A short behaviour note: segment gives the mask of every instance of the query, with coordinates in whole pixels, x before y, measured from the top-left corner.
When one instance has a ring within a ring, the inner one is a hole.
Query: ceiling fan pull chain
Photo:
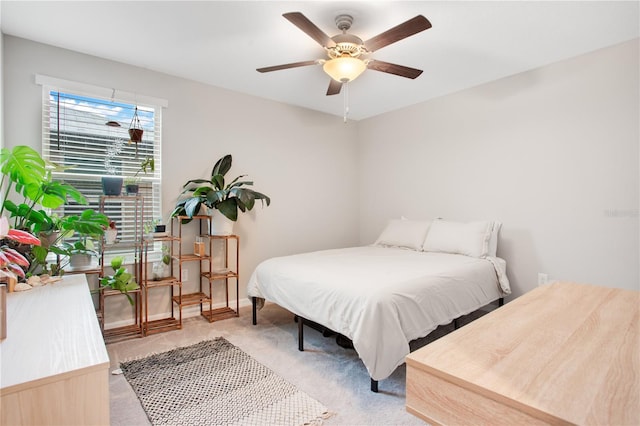
[[[349,86],[348,82],[344,82],[343,85],[343,107],[344,113],[343,120],[345,124],[347,122],[347,118],[349,111],[349,95],[348,97],[349,90]]]

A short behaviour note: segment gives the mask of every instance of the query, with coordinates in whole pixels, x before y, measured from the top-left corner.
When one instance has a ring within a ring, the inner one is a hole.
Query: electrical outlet
[[[538,273],[538,286],[540,286],[548,283],[548,274],[544,273]]]
[[[181,273],[181,282],[187,282],[189,279],[188,269],[183,269]]]

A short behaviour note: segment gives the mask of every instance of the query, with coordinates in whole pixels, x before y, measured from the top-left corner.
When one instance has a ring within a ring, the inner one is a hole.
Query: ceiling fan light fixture
[[[339,82],[344,83],[352,81],[358,77],[366,68],[366,63],[360,59],[347,56],[342,56],[342,57],[331,59],[325,62],[322,69],[333,79]]]

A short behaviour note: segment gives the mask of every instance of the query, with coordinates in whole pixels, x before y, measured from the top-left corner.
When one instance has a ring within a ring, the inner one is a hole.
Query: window
[[[52,175],[55,180],[62,180],[78,188],[87,199],[89,206],[71,204],[63,206],[55,212],[59,215],[76,214],[87,208],[99,210],[99,201],[102,190],[101,178],[112,174],[126,179],[137,177],[139,181],[139,192],[144,198],[144,221],[148,222],[161,217],[161,121],[162,105],[133,103],[116,99],[114,89],[110,99],[97,95],[88,95],[86,91],[65,90],[61,88],[43,84],[43,124],[42,157],[63,167],[54,170]],[[124,243],[132,242],[135,234],[134,212],[135,204],[130,202],[119,203],[109,202],[104,213],[117,224],[119,239]],[[128,131],[136,106],[144,134],[141,142],[132,144],[129,140]],[[155,171],[139,172],[140,164],[147,158],[154,158]]]

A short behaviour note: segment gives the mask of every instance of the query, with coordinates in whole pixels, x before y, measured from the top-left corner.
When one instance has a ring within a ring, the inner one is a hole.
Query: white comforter
[[[367,246],[323,251],[269,259],[257,266],[248,283],[248,296],[262,298],[274,302],[300,316],[323,325],[352,339],[355,348],[373,380],[381,380],[389,376],[410,352],[409,341],[425,336],[439,325],[450,323],[453,319],[473,311],[503,296],[509,289],[502,259],[480,259],[460,255],[420,252],[409,250],[376,246]]]

